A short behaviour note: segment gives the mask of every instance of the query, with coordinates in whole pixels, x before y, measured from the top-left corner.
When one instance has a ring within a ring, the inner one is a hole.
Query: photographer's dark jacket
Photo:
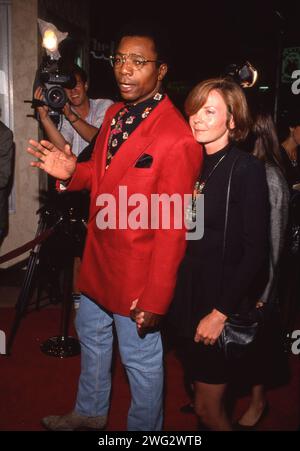
[[[8,187],[12,172],[13,143],[13,135],[10,129],[4,124],[0,121],[0,231],[6,231],[8,222]]]

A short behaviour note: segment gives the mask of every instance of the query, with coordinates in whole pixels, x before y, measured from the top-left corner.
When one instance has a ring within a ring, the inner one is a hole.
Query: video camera
[[[61,113],[62,109],[68,100],[64,88],[71,89],[76,86],[76,79],[74,75],[66,73],[62,66],[61,59],[56,60],[46,57],[40,68],[36,82],[36,88],[38,85],[42,86],[44,96],[44,100],[43,104],[47,105],[52,110]]]
[[[225,76],[229,76],[234,79],[234,81],[244,88],[249,88],[253,87],[256,82],[258,74],[254,66],[248,61],[238,64],[232,64],[227,67],[225,71]]]

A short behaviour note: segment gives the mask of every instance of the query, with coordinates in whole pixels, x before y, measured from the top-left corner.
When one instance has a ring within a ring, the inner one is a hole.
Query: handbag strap
[[[222,253],[222,280],[223,278],[223,274],[225,258],[226,241],[227,235],[228,222],[229,206],[231,188],[233,171],[238,159],[240,159],[238,155],[234,160],[231,167],[229,177],[227,190],[226,199],[225,217],[224,226],[223,244]]]
[[[223,286],[224,275],[225,257],[226,245],[227,233],[228,225],[229,205],[231,188],[233,171],[238,159],[240,159],[238,155],[234,160],[231,167],[229,175],[227,190],[226,199],[225,215],[224,226],[223,242],[222,251],[221,272],[220,287],[220,297],[222,296]]]

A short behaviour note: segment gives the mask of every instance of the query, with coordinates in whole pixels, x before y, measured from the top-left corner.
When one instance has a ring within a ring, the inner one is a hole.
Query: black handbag
[[[264,307],[256,308],[248,313],[242,314],[230,314],[225,322],[224,327],[217,341],[218,345],[223,352],[226,359],[239,359],[249,350],[256,340],[258,333],[263,321]],[[223,243],[222,262],[221,280],[220,287],[220,292],[222,292],[225,257],[226,240],[228,221],[228,216],[230,195],[232,176],[235,165],[239,157],[236,157],[232,165],[229,177],[226,200],[224,231]]]
[[[224,353],[226,359],[230,360],[235,359],[239,359],[243,357],[245,353],[250,351],[256,340],[262,323],[257,319],[253,318],[251,314],[248,315],[232,314],[226,320],[221,334],[218,339],[218,345]]]

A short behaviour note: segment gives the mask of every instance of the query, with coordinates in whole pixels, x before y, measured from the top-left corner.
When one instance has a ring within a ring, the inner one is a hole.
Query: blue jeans
[[[128,415],[127,429],[131,431],[159,431],[162,427],[162,404],[163,382],[162,346],[160,332],[147,334],[144,338],[140,338],[137,332],[135,323],[130,318],[106,311],[82,294],[76,317],[76,327],[81,345],[81,371],[75,409],[79,414],[90,416],[108,415],[111,384],[111,367],[113,340],[112,326],[114,321],[118,338],[119,348],[122,362],[125,367],[130,384],[132,399]]]

